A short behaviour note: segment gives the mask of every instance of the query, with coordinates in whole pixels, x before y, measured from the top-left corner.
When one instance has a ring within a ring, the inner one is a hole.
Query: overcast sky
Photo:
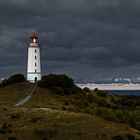
[[[6,77],[15,73],[22,73],[26,74],[27,60],[27,54],[29,38],[34,31],[38,33],[40,40],[42,68],[42,74],[57,73],[65,73],[72,77],[77,81],[89,81],[100,78],[101,79],[109,77],[140,77],[140,0],[0,0],[0,77]]]

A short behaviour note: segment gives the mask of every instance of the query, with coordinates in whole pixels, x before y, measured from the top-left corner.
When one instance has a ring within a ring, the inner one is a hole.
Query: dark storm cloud
[[[41,50],[42,66],[43,73],[65,73],[70,75],[79,80],[86,79],[94,79],[95,77],[118,76],[140,76],[139,72],[140,66],[140,59],[139,55],[140,49],[140,8],[140,0],[74,0],[40,0],[42,1],[34,0],[0,0],[0,47],[1,45],[0,54],[0,62],[1,76],[6,76],[12,73],[21,72],[26,72],[27,53],[27,49],[30,34],[35,31],[39,33]]]

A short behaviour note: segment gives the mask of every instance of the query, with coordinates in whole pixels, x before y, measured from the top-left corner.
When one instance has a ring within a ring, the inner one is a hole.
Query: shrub
[[[8,81],[5,79],[3,79],[0,84],[0,87],[4,87],[8,85]]]
[[[17,140],[16,137],[8,137],[8,140]]]
[[[39,117],[31,117],[28,121],[32,123],[34,123],[38,122],[41,118]]]
[[[100,108],[96,110],[96,115],[105,119],[105,120],[118,122],[118,118],[116,117],[115,113],[108,109],[102,108]]]
[[[130,140],[135,140],[136,139],[134,135],[130,134],[126,134],[127,139]]]
[[[88,107],[84,109],[84,113],[89,114],[93,114],[94,113],[94,109],[89,107]]]
[[[94,102],[95,100],[95,96],[94,98],[93,94],[90,93],[83,98],[87,98],[85,99],[90,103]]]
[[[96,92],[97,95],[103,97],[107,97],[108,93],[109,92],[98,90]],[[95,90],[94,89],[94,91],[95,91]]]
[[[90,89],[88,87],[84,87],[83,90],[84,93],[90,93]]]
[[[117,119],[118,117],[119,122],[122,123],[128,123],[130,118],[130,113],[128,111],[124,110],[118,110],[117,112],[116,110],[116,114],[115,112]]]
[[[14,74],[16,75],[12,75],[12,76],[7,79],[9,80],[7,80],[9,84],[16,83],[25,82],[26,80],[26,79],[23,74]]]
[[[49,138],[43,137],[42,140],[49,140]]]
[[[81,93],[83,93],[82,89],[78,87],[74,84],[73,79],[72,79],[65,75],[59,75],[51,74],[47,76],[43,76],[39,82],[38,81],[38,86],[41,87],[46,88],[51,90],[53,94],[66,95]]]
[[[0,130],[0,134],[12,133],[12,125],[5,123],[1,126]]]
[[[120,135],[112,137],[112,140],[127,140],[122,136],[118,136]]]
[[[98,106],[101,107],[106,107],[108,103],[107,102],[105,99],[100,99],[98,102]]]
[[[136,100],[130,98],[130,99],[127,97],[122,97],[118,100],[113,102],[115,103],[115,104],[123,106],[127,108],[136,108],[137,103]]]
[[[98,90],[98,88],[95,88],[94,91],[97,92]]]
[[[13,114],[11,115],[11,119],[20,119],[21,115],[20,117],[20,114],[16,113],[18,114]]]
[[[35,130],[34,133],[37,137],[42,137],[44,139],[48,139],[56,136],[57,134],[57,129],[55,128],[50,129],[45,131],[43,130]]]
[[[139,130],[140,130],[140,114],[138,113],[135,113],[131,114],[129,118],[129,122],[128,122],[130,126]]]
[[[0,84],[0,88],[3,88],[4,86],[1,82]]]
[[[64,91],[63,88],[59,87],[53,87],[52,90],[54,94],[64,95]]]
[[[82,89],[76,86],[73,86],[72,89],[71,87],[69,92],[72,94],[82,93]]]
[[[118,135],[113,137],[112,136],[112,140],[136,140],[135,136],[131,134],[127,134],[123,136]]]
[[[72,79],[65,75],[61,75],[51,74],[47,76],[43,76],[39,82],[38,81],[38,86],[45,88],[49,88],[48,89],[55,87],[70,88],[74,87],[74,84],[73,79]]]

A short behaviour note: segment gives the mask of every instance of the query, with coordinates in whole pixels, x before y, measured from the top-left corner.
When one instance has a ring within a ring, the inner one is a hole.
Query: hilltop
[[[9,139],[10,140],[31,140],[29,139],[38,140],[61,140],[59,139],[68,140],[120,140],[131,140],[140,139],[140,110],[139,112],[140,104],[140,97],[132,96],[122,96],[110,94],[104,91],[100,91],[97,89],[91,92],[88,88],[80,89],[77,87],[64,88],[57,87],[53,88],[44,88],[36,85],[36,89],[32,97],[28,102],[23,105],[19,107],[14,107],[13,104],[28,95],[30,90],[33,85],[27,82],[23,82],[19,83],[10,84],[4,87],[0,87],[0,117],[1,115],[0,123],[0,139],[5,140]]]
[[[117,102],[117,100],[122,97],[114,95],[110,95],[102,91],[94,90],[96,91],[91,91],[85,88],[82,93],[76,94],[68,94],[60,93],[55,92],[59,89],[53,89],[53,90],[37,87],[35,92],[30,101],[23,105],[17,108],[12,106],[14,102],[15,103],[20,99],[25,97],[32,86],[33,85],[25,81],[24,83],[18,83],[10,85],[0,89],[0,114],[1,118],[0,123],[0,138],[4,140],[9,139],[28,139],[40,140],[57,139],[66,139],[79,140],[84,139],[93,140],[108,140],[121,138],[122,139],[136,139],[140,139],[140,133],[139,129],[125,122],[126,116],[122,115],[126,113],[133,114],[134,106],[130,107],[123,105],[120,103],[113,103],[113,100]],[[135,109],[135,113],[137,113],[138,118],[138,109]],[[118,120],[117,114],[122,120]]]

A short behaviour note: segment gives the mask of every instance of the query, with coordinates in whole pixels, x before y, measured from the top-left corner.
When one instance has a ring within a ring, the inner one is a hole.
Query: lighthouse
[[[41,80],[41,70],[40,55],[40,48],[38,43],[38,39],[39,39],[36,33],[33,33],[31,37],[30,38],[30,42],[28,48],[28,57],[27,72],[27,80],[33,83],[39,80]]]

